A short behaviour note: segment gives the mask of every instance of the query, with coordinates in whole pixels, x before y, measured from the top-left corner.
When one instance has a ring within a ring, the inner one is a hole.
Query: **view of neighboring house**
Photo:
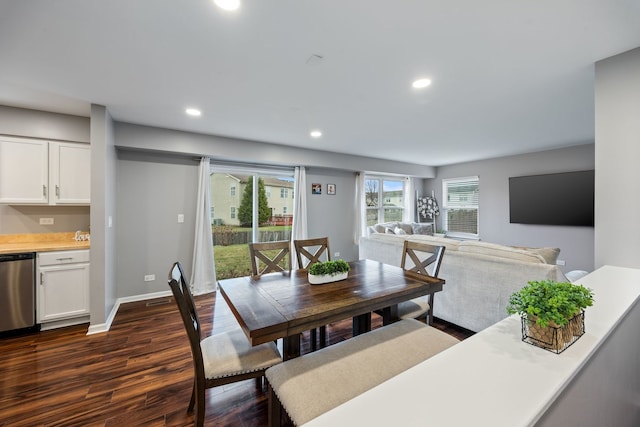
[[[244,192],[251,176],[247,175],[222,173],[211,173],[210,179],[211,216],[213,225],[230,225],[237,226],[241,224],[238,218],[238,211],[241,205]],[[290,225],[292,217],[293,195],[294,180],[280,179],[276,177],[264,176],[259,178],[263,181],[268,205],[271,211],[270,223],[281,225]]]

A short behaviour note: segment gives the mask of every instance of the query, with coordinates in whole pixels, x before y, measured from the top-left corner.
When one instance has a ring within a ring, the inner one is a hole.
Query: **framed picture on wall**
[[[335,195],[336,193],[336,185],[334,184],[327,184],[327,194],[330,195]]]
[[[312,194],[322,194],[322,185],[319,183],[312,183]]]

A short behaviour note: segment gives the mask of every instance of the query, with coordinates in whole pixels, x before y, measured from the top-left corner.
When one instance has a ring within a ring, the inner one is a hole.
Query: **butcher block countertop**
[[[78,241],[74,240],[76,232],[65,232],[63,233],[22,234],[14,234],[0,235],[0,254],[7,254],[31,252],[44,252],[66,250],[78,250],[90,248],[90,240],[84,240]],[[83,231],[83,235],[89,234]]]

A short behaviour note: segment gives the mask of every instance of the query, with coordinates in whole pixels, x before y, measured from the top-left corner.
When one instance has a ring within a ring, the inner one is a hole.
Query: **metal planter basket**
[[[584,311],[582,311],[572,318],[566,325],[561,327],[549,325],[548,327],[542,327],[536,324],[534,319],[530,319],[525,315],[521,316],[522,328],[522,340],[528,343],[545,349],[554,353],[559,354],[574,343],[577,339],[583,335],[585,331],[584,322]]]

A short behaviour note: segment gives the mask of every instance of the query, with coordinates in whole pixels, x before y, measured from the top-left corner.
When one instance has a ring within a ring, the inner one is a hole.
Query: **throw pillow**
[[[388,228],[385,228],[385,234],[395,234],[394,230],[390,228],[386,227]]]
[[[404,229],[398,226],[396,226],[396,228],[394,230],[394,234],[399,235],[406,235],[407,233]]]
[[[415,234],[429,235],[433,235],[433,225],[431,224],[413,223],[412,226],[412,233]]]
[[[412,225],[409,223],[403,223],[401,222],[397,224],[396,228],[399,228],[403,230],[405,232],[401,234],[413,234]]]
[[[380,233],[385,233],[386,227],[384,225],[380,224],[375,224],[374,226],[375,232]]]

